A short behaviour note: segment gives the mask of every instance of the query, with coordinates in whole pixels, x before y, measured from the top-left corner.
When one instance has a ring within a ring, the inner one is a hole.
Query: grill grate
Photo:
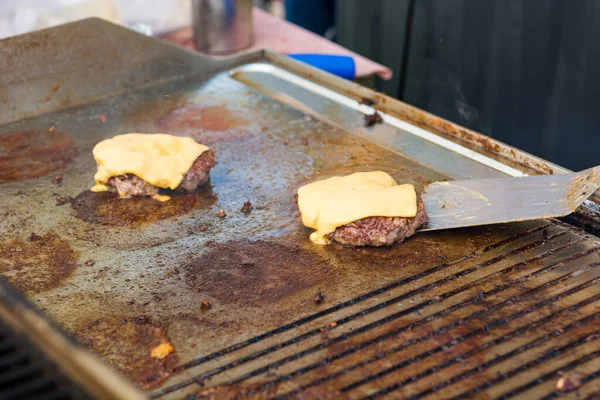
[[[238,397],[288,398],[320,388],[353,398],[383,398],[387,396],[412,398],[471,398],[483,392],[492,398],[553,398],[559,395],[554,386],[560,372],[576,372],[581,379],[580,395],[591,395],[599,389],[600,343],[600,303],[599,246],[584,236],[551,224],[538,226],[454,261],[443,263],[392,284],[180,366],[180,381],[153,393],[152,397],[180,398],[191,390],[199,391],[197,385],[233,387]],[[336,321],[329,337],[322,339],[323,321]],[[188,372],[203,365],[211,366],[190,376]]]
[[[17,333],[0,320],[0,399],[92,399],[87,394],[62,374],[58,370],[24,335]]]

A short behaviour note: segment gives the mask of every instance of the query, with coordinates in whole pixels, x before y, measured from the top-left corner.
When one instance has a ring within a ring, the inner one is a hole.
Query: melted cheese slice
[[[355,173],[344,177],[335,177],[319,181],[298,188],[298,202],[304,226],[317,230],[309,236],[313,242],[319,244],[328,244],[326,236],[334,231],[338,227],[363,218],[376,216],[389,217],[415,217],[417,212],[417,198],[414,186],[409,184],[397,185],[391,176],[383,171]]]
[[[121,135],[102,141],[94,147],[93,152],[98,168],[95,178],[96,184],[91,190],[96,192],[105,191],[109,188],[105,183],[112,177],[124,174],[132,174],[157,187],[168,189],[174,189],[179,185],[197,157],[209,149],[207,146],[200,144],[188,137],[180,137],[164,134],[150,134],[130,133]],[[166,196],[155,196],[160,200],[167,200]]]

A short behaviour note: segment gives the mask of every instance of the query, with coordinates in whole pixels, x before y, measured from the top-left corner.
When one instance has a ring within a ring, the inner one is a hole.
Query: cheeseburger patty
[[[210,170],[215,166],[215,155],[214,150],[210,149],[198,156],[188,171],[184,176],[182,181],[176,189],[177,190],[193,191],[198,187],[208,182]],[[115,188],[120,195],[125,196],[153,196],[159,193],[160,188],[150,184],[133,174],[126,174],[112,177],[105,184]]]
[[[333,232],[328,235],[328,239],[334,240],[342,244],[352,246],[380,246],[391,245],[395,242],[401,242],[408,237],[413,235],[417,229],[424,225],[427,220],[424,204],[420,196],[417,193],[417,212],[416,216],[412,218],[396,217],[369,217],[358,220],[339,227]]]

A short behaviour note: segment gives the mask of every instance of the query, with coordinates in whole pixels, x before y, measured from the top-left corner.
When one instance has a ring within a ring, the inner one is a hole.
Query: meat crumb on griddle
[[[321,293],[323,292],[317,292],[314,297],[314,300],[316,304],[320,304],[321,303],[325,300],[325,296]]]
[[[221,218],[225,218],[227,215],[224,210],[220,209],[217,214],[217,217]]]
[[[90,259],[84,262],[86,263],[83,263],[87,266],[91,266],[95,265],[95,260]]]
[[[575,377],[571,376],[561,376],[558,380],[556,384],[556,388],[558,392],[565,393],[570,392],[577,389],[581,386],[581,381]]]
[[[56,206],[61,206],[71,202],[72,198],[69,196],[60,196],[56,198]]]
[[[365,123],[365,127],[373,127],[374,125],[383,123],[383,120],[380,114],[376,111],[372,115],[368,115],[368,114],[364,116]]]
[[[59,174],[52,178],[52,183],[57,184],[61,184],[63,180],[63,175]]]
[[[33,241],[37,241],[42,239],[42,237],[32,232],[30,236],[28,237],[28,241],[33,242]]]
[[[203,298],[201,301],[201,309],[206,310],[210,309],[212,306],[212,305],[208,298]]]
[[[254,208],[250,200],[244,202],[242,207],[240,211],[246,215],[250,213],[253,209]]]

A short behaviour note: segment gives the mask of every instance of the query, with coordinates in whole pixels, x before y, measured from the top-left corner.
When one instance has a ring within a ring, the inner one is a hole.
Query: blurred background
[[[599,101],[596,94],[600,86],[600,80],[595,71],[600,70],[600,46],[594,44],[594,39],[600,37],[600,1],[594,0],[254,0],[254,5],[337,43],[391,69],[394,77],[387,81],[375,77],[360,81],[408,103],[571,169],[578,170],[599,164],[595,149],[600,146],[600,135],[597,131],[600,124]],[[189,25],[189,0],[5,0],[0,3],[0,38],[84,17],[91,13],[149,34],[161,34]]]

